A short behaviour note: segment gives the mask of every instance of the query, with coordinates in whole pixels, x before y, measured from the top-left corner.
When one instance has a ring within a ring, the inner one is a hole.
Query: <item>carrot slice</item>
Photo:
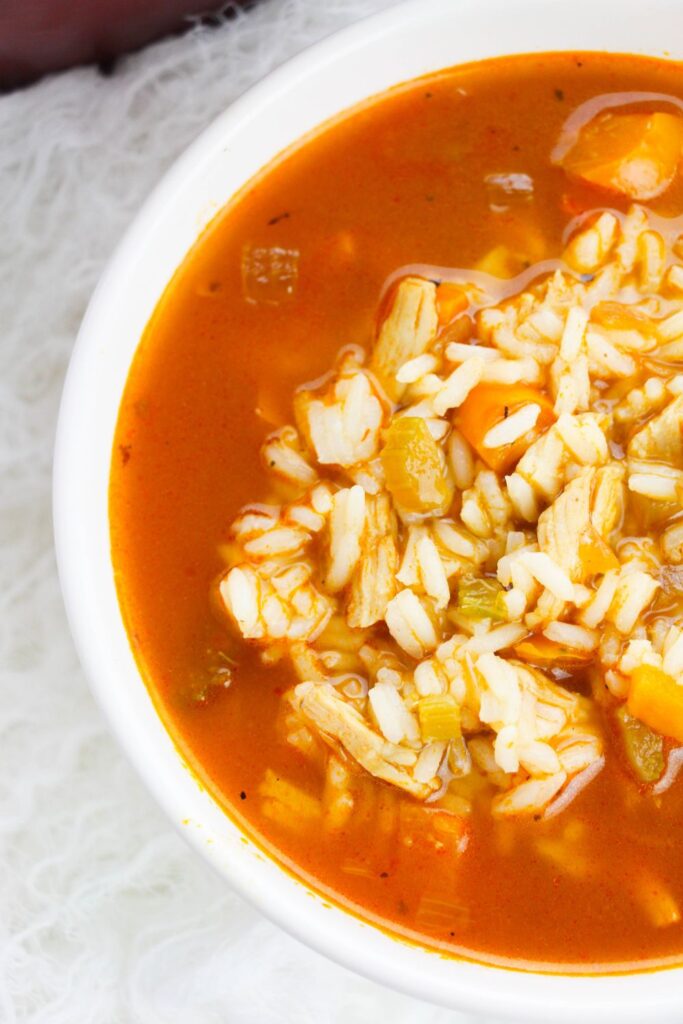
[[[516,463],[532,441],[556,420],[552,404],[547,397],[534,388],[522,385],[483,384],[474,388],[457,411],[455,421],[458,428],[480,457],[489,467],[497,472],[505,472]],[[529,403],[536,403],[542,408],[534,428],[517,441],[499,448],[488,448],[483,445],[483,440],[490,429],[503,420],[518,407]]]
[[[460,313],[465,312],[470,302],[464,289],[455,283],[443,282],[437,286],[436,293],[437,310],[439,325],[443,326],[449,323]]]
[[[665,191],[673,181],[683,152],[683,119],[677,115],[663,112],[647,113],[617,113],[606,111],[596,117],[583,127],[576,142],[560,162],[567,172],[593,185],[626,195],[637,200],[651,199]]]
[[[618,558],[607,542],[593,530],[591,535],[584,537],[580,543],[579,554],[587,576],[602,574],[614,569],[618,569],[620,565]]]
[[[536,636],[518,643],[513,649],[517,657],[538,667],[550,667],[557,666],[565,668],[578,668],[585,665],[592,660],[594,656],[593,652],[587,652],[565,647],[543,636]]]
[[[683,686],[678,684],[675,679],[660,669],[649,665],[644,665],[634,669],[627,701],[629,713],[657,732],[683,742]]]

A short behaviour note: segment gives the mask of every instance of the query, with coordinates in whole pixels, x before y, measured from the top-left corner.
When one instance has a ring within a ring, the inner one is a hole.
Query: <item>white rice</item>
[[[416,741],[419,737],[419,730],[416,720],[407,709],[396,687],[388,683],[377,682],[368,692],[369,701],[381,732],[388,741],[399,744],[404,740]]]
[[[484,447],[493,449],[513,443],[521,438],[535,426],[542,408],[536,403],[528,403],[518,409],[493,427],[488,430],[483,439],[482,443]]]
[[[396,375],[397,381],[404,384],[413,384],[438,367],[438,359],[433,355],[428,353],[424,353],[408,361],[401,366]]]
[[[479,356],[474,356],[456,368],[446,380],[441,391],[433,399],[434,410],[439,416],[443,416],[449,409],[459,407],[465,400],[472,389],[480,382],[484,368],[484,360]]]
[[[433,649],[437,646],[439,639],[432,621],[414,592],[409,589],[403,589],[387,605],[385,620],[390,633],[402,649],[412,657],[419,660],[423,658],[426,652]]]
[[[599,636],[597,632],[574,624],[558,621],[549,624],[543,631],[544,635],[550,640],[562,645],[579,651],[588,652],[596,649],[599,641]]]
[[[350,580],[360,558],[361,550],[361,540],[365,519],[365,492],[358,484],[350,488],[340,490],[333,496],[329,524],[330,536],[329,540],[330,562],[325,577],[325,587],[331,593],[335,593],[343,588]]]
[[[574,595],[573,584],[564,571],[546,554],[542,552],[524,552],[518,556],[523,565],[539,583],[561,601],[572,601]]]
[[[465,642],[464,649],[473,654],[480,654],[493,653],[512,646],[528,635],[528,629],[521,623],[510,623],[495,627],[482,636],[474,636]]]

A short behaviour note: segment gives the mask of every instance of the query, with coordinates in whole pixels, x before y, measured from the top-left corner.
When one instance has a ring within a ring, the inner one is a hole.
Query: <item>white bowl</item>
[[[296,139],[345,108],[396,83],[450,65],[503,54],[565,50],[594,50],[683,57],[683,3],[679,0],[470,0],[414,0],[358,24],[319,44],[269,76],[218,118],[178,161],[146,203],[109,264],[90,303],[72,356],[63,396],[55,455],[54,512],[59,570],[71,629],[93,690],[130,760],[180,832],[241,894],[296,937],[348,967],[413,995],[454,1008],[535,1020],[576,1021],[580,1016],[622,1021],[679,1019],[683,1008],[683,973],[681,969],[617,976],[570,976],[531,974],[448,958],[393,938],[323,900],[264,855],[217,806],[189,773],[156,713],[132,655],[119,610],[110,557],[107,495],[112,443],[119,404],[136,346],[165,286],[206,223],[253,174]]]

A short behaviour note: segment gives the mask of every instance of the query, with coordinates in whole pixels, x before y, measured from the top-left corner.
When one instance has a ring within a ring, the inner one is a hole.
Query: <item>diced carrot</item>
[[[657,325],[646,313],[632,306],[613,301],[601,301],[594,306],[591,315],[591,320],[599,325],[611,330],[626,331],[634,330],[649,337],[657,334]]]
[[[660,669],[649,665],[642,665],[635,669],[631,677],[631,683],[627,702],[629,712],[657,732],[683,742],[683,686],[679,685],[675,679]]]
[[[465,312],[470,302],[464,289],[455,283],[443,282],[437,286],[436,295],[437,309],[439,325],[443,326],[449,323],[460,313]]]
[[[587,576],[602,574],[614,569],[618,569],[620,565],[618,558],[607,542],[593,530],[593,535],[582,539],[580,543],[579,554]]]
[[[526,449],[555,419],[552,403],[547,397],[534,388],[522,385],[484,384],[474,388],[457,411],[455,419],[457,427],[485,463],[496,472],[505,472],[517,462]],[[482,443],[489,430],[504,419],[518,407],[528,403],[536,403],[542,408],[534,428],[517,441],[500,448],[486,448]]]
[[[516,656],[538,667],[551,667],[555,665],[565,668],[582,667],[594,657],[593,652],[567,648],[543,636],[536,636],[518,643],[513,649]]]
[[[677,115],[663,112],[645,113],[617,113],[606,110],[583,127],[576,142],[560,162],[567,172],[593,185],[623,194],[637,200],[647,200],[661,194],[672,182],[683,154],[683,119]]]

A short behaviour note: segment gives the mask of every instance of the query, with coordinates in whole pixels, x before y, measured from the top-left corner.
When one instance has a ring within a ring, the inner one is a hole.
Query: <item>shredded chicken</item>
[[[341,698],[330,684],[304,684],[297,686],[296,695],[301,713],[312,722],[327,739],[337,741],[362,767],[375,776],[401,788],[419,799],[424,799],[439,786],[439,780],[433,780],[430,784],[416,781],[406,767],[416,764],[417,756],[410,750],[387,741],[369,727],[358,711]]]
[[[369,627],[384,618],[387,605],[397,592],[396,574],[398,569],[397,521],[390,497],[386,493],[366,498],[366,508],[365,527],[361,542],[361,558],[351,581],[347,610],[347,619],[350,626],[364,628]]]
[[[388,396],[397,402],[405,390],[405,386],[396,380],[396,374],[402,365],[425,352],[435,335],[438,321],[436,305],[436,286],[431,282],[417,277],[410,277],[403,280],[397,288],[391,308],[381,327],[373,352],[371,367],[381,382]]]
[[[574,583],[582,583],[595,572],[594,562],[587,556],[587,552],[599,548],[611,552],[607,544],[608,537],[620,517],[624,498],[624,469],[617,464],[597,469],[588,466],[570,483],[553,503],[538,519],[538,539],[541,550],[550,556],[567,574]]]

